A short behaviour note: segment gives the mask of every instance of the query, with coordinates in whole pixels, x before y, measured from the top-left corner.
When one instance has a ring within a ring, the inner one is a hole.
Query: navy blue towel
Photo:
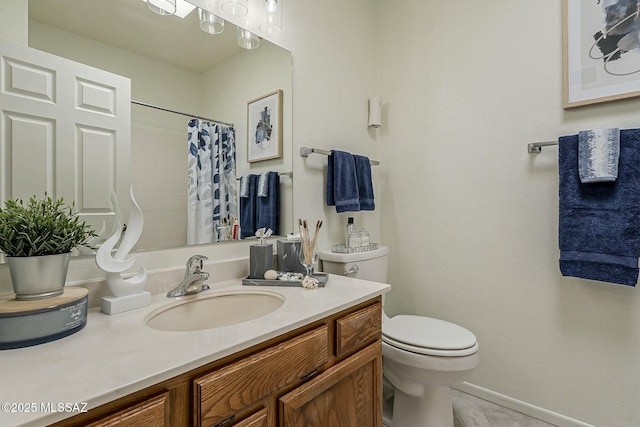
[[[371,164],[369,158],[364,156],[353,154],[354,158],[358,188],[360,210],[368,211],[372,211],[375,209],[373,185],[371,170]]]
[[[264,178],[266,182],[262,191],[258,191],[256,195],[256,209],[255,231],[261,228],[271,229],[275,235],[279,234],[280,208],[280,178],[277,172],[269,171]]]
[[[243,193],[242,191],[239,199],[240,217],[240,224],[241,238],[251,237],[255,235],[256,229],[256,209],[257,189],[258,175],[251,174],[246,177],[246,189]]]
[[[360,211],[360,204],[354,157],[349,153],[333,149],[328,157],[327,170],[327,176],[326,199],[328,206],[335,206],[338,213],[350,211]]]
[[[617,182],[580,183],[578,157],[578,135],[559,137],[559,227],[560,269],[563,275],[632,286],[636,285],[638,278],[638,258],[640,254],[640,129],[620,130],[620,150]]]

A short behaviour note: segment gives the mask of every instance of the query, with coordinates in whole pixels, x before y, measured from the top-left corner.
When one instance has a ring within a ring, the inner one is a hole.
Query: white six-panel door
[[[129,180],[131,85],[127,78],[30,48],[0,41],[0,202],[10,199],[21,198],[26,201],[33,195],[43,196],[45,191],[54,198],[63,197],[68,202],[74,201],[81,216],[99,230],[103,220],[110,225],[115,217],[110,198],[111,191],[116,191],[124,220],[128,218],[128,194]]]

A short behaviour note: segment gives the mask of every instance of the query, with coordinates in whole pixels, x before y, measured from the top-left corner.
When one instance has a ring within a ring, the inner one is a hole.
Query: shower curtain
[[[187,244],[209,243],[219,241],[218,228],[230,223],[231,217],[238,217],[236,202],[236,177],[235,132],[233,127],[193,119],[188,122],[188,203],[187,226]]]

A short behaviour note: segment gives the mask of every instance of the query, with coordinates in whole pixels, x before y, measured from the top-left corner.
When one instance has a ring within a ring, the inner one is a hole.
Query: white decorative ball
[[[278,278],[278,273],[274,270],[267,270],[264,275],[264,278],[267,280],[277,280]]]

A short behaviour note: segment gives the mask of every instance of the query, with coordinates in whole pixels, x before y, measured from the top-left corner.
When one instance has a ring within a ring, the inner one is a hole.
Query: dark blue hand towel
[[[638,258],[640,254],[640,129],[620,130],[620,150],[617,182],[580,183],[578,164],[578,135],[564,136],[559,139],[559,225],[560,269],[563,275],[632,286],[636,285],[638,278]]]
[[[247,190],[241,196],[239,199],[240,209],[240,224],[241,238],[251,237],[254,236],[257,229],[255,221],[256,215],[257,184],[258,180],[258,175],[251,174],[246,177]]]
[[[360,204],[354,157],[352,154],[337,150],[332,150],[328,158],[327,169],[327,176],[326,199],[328,206],[335,206],[338,213],[350,211],[360,211]]]
[[[258,191],[256,195],[256,217],[255,230],[262,228],[272,229],[273,234],[280,234],[279,230],[280,212],[280,181],[278,172],[270,171],[266,176],[266,187],[263,192]]]
[[[372,181],[371,166],[369,158],[364,156],[353,154],[354,158],[357,182],[358,182],[358,189],[360,210],[368,211],[372,211],[375,209],[373,185]]]

